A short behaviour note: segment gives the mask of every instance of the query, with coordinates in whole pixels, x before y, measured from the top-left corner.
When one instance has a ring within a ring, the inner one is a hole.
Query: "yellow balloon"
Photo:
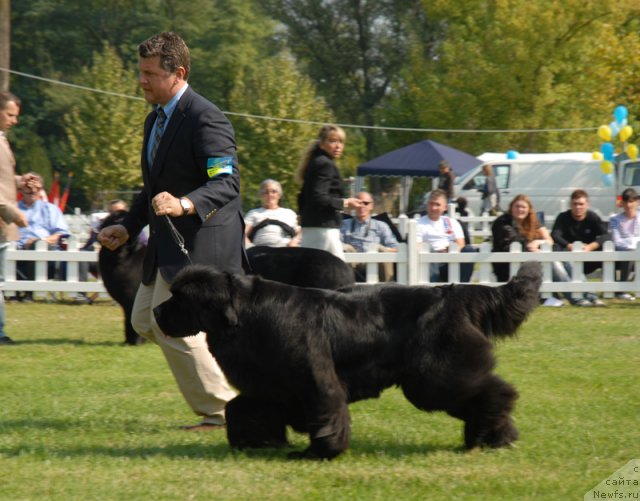
[[[595,160],[601,160],[603,159],[603,155],[602,153],[598,151],[594,151],[593,153],[592,151],[592,159]]]
[[[626,142],[631,136],[633,134],[633,130],[631,126],[627,125],[621,129],[619,133],[619,137],[622,142]]]
[[[626,152],[630,159],[635,161],[638,157],[639,149],[637,148],[639,147],[634,144],[629,144],[631,145],[627,145]]]
[[[602,173],[606,175],[611,174],[613,171],[613,166],[612,162],[608,161],[602,161],[600,165]]]
[[[611,139],[611,130],[609,126],[607,125],[603,125],[598,128],[598,136],[605,141],[610,141]]]

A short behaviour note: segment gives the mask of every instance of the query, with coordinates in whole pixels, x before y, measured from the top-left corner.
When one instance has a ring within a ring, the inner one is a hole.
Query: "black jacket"
[[[241,206],[239,174],[234,133],[232,125],[218,108],[188,87],[179,101],[166,127],[151,170],[148,165],[146,152],[151,130],[156,118],[155,110],[148,115],[145,122],[141,164],[144,187],[134,200],[129,213],[123,224],[129,232],[130,238],[135,238],[146,224],[150,224],[150,235],[144,263],[143,284],[153,283],[158,267],[164,279],[170,282],[178,271],[189,263],[172,236],[165,216],[157,217],[151,208],[151,199],[158,193],[166,191],[176,197],[187,196],[195,205],[196,215],[170,218],[183,238],[192,262],[212,265],[229,272],[242,273],[244,261],[244,223]],[[216,162],[221,160],[227,171],[231,165],[232,173],[217,173]]]
[[[331,157],[320,147],[316,147],[313,151],[304,175],[303,186],[298,198],[301,222],[302,227],[338,228],[341,226],[344,194],[343,182],[337,167]]]
[[[558,214],[554,223],[551,235],[558,250],[564,250],[570,244],[576,241],[579,241],[585,244],[596,242],[602,247],[605,241],[610,240],[610,236],[607,228],[599,216],[594,212],[589,210],[584,220],[580,221],[575,220],[571,213],[571,209]]]

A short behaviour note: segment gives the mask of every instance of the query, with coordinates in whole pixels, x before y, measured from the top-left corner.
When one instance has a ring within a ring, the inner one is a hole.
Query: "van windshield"
[[[478,170],[476,169],[472,169],[468,171],[461,175],[456,177],[454,181],[454,185],[458,185],[463,183],[478,172]]]

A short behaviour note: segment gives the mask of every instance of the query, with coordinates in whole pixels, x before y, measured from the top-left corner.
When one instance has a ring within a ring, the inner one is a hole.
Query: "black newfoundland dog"
[[[131,316],[135,297],[142,279],[143,261],[146,250],[146,246],[137,239],[130,239],[124,244],[113,252],[102,245],[98,254],[98,267],[105,288],[109,294],[123,309],[125,318],[125,344],[132,345],[140,345],[146,340],[136,333],[131,323]],[[105,218],[101,224],[101,228],[122,223],[128,211],[116,211]]]
[[[289,454],[294,457],[333,459],[347,448],[350,436],[349,402],[378,397],[384,389],[397,384],[409,401],[423,411],[444,411],[464,422],[464,438],[467,449],[479,446],[502,447],[518,439],[510,414],[518,394],[514,388],[493,373],[492,338],[512,335],[538,303],[541,269],[538,263],[524,263],[516,277],[503,286],[457,285],[430,287],[391,285],[353,287],[349,292],[299,288],[250,276],[238,276],[199,266],[184,269],[171,286],[173,297],[154,310],[160,328],[171,337],[183,337],[206,331],[210,348],[229,380],[241,393],[226,408],[228,442],[234,448],[286,446],[286,426],[310,435],[310,446],[303,451]]]
[[[267,279],[301,287],[311,287],[329,289],[336,289],[353,284],[355,280],[354,269],[342,260],[327,251],[310,248],[296,247],[279,247],[256,246],[248,249],[247,254],[252,273]]]

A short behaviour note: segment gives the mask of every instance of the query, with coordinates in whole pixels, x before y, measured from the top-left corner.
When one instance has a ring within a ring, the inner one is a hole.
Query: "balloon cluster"
[[[614,174],[615,148],[611,141],[617,136],[623,144],[623,148],[630,159],[634,160],[638,158],[639,148],[634,144],[627,144],[628,139],[633,135],[633,128],[628,123],[628,109],[624,106],[617,106],[613,112],[614,120],[607,125],[601,125],[597,132],[599,137],[604,141],[599,152],[594,152],[592,157],[596,160],[602,160],[600,166],[602,173],[602,181],[605,186],[609,186],[613,185],[615,179]]]

